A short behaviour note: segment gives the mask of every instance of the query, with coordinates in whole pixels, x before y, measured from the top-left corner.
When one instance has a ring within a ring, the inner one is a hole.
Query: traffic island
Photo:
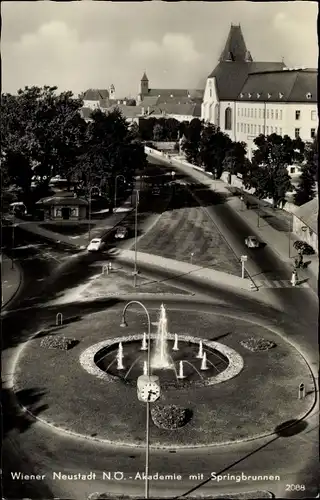
[[[168,430],[151,423],[150,434],[150,446],[156,448],[202,447],[229,444],[273,434],[279,426],[285,422],[302,419],[314,405],[314,388],[309,368],[298,351],[272,331],[254,323],[220,314],[171,309],[167,310],[168,320],[168,330],[180,338],[191,334],[196,338],[202,338],[204,343],[217,343],[236,353],[243,361],[243,366],[233,377],[212,385],[194,383],[185,388],[177,383],[163,388],[158,404],[167,407],[174,406],[188,410],[190,418],[183,426]],[[138,311],[130,311],[129,316],[130,323],[125,332],[125,336],[121,336],[123,331],[119,326],[123,310],[117,306],[107,311],[91,314],[75,323],[58,327],[57,335],[77,340],[78,344],[69,350],[41,348],[41,341],[47,334],[54,335],[54,330],[40,333],[26,344],[18,359],[14,379],[15,392],[37,388],[41,379],[43,411],[36,417],[44,422],[57,428],[84,437],[120,445],[133,446],[145,446],[145,404],[137,399],[137,388],[124,380],[132,366],[127,365],[125,357],[117,375],[108,376],[108,365],[103,370],[96,366],[99,377],[85,369],[79,359],[90,349],[95,352],[94,346],[131,336],[143,336],[145,317]],[[264,338],[276,345],[271,349],[253,352],[242,346],[241,342],[250,338]],[[299,399],[298,389],[301,382],[305,382],[306,390],[304,397]],[[157,323],[159,309],[150,309],[152,322]],[[141,373],[143,369],[143,358],[139,361],[141,350],[137,347],[135,366],[141,362]],[[198,360],[195,356],[191,363],[200,371],[203,358]],[[118,359],[116,350],[109,361],[113,368]]]

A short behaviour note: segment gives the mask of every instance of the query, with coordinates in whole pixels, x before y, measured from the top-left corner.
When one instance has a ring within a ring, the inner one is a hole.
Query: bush
[[[247,349],[253,352],[264,351],[268,350],[276,346],[276,344],[272,341],[261,338],[259,340],[252,337],[245,340],[241,341],[240,340],[240,344]]]
[[[179,407],[175,405],[156,405],[151,407],[151,416],[154,423],[158,427],[163,429],[172,430],[182,427],[188,423],[192,417],[192,411],[189,409]]]
[[[311,255],[315,253],[314,249],[307,243],[303,241],[299,240],[298,240],[294,242],[293,245],[296,250],[301,250],[303,255]]]
[[[62,336],[51,336],[53,335],[45,337],[41,340],[40,345],[41,347],[45,347],[51,349],[69,350],[70,349],[76,345],[79,342],[74,339],[67,338]]]

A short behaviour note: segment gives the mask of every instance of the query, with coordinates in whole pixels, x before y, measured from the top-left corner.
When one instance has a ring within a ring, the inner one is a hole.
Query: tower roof
[[[149,81],[147,76],[145,71],[142,77],[141,81],[147,81],[148,82]]]
[[[229,33],[224,49],[219,59],[220,62],[228,62],[232,61],[237,62],[251,62],[253,61],[250,53],[247,49],[242,32],[240,25],[231,25]]]

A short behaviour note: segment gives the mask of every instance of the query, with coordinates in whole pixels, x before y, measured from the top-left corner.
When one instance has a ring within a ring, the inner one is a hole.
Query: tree
[[[195,165],[199,165],[201,162],[200,153],[199,149],[200,145],[201,133],[203,129],[203,124],[198,118],[194,118],[189,125],[185,131],[185,135],[186,139],[182,142],[182,150],[184,151],[187,161]]]
[[[260,199],[265,198],[271,198],[275,207],[285,203],[285,195],[292,187],[290,177],[287,170],[287,166],[293,162],[295,158],[298,158],[304,147],[304,143],[299,140],[293,140],[286,136],[282,137],[276,134],[272,134],[269,136],[259,135],[254,141],[257,148],[254,152],[252,161],[251,178],[247,174],[245,180],[247,187],[255,189],[255,193]]]
[[[213,173],[215,180],[221,177],[227,159],[232,150],[232,142],[229,136],[220,131],[220,128],[212,124],[207,124],[202,132],[199,147],[201,162],[204,166],[206,171]]]
[[[83,103],[81,99],[74,98],[72,92],[64,92],[57,95],[57,87],[46,86],[42,88],[34,87],[19,90],[16,96],[8,94],[2,95],[1,110],[1,127],[3,158],[8,170],[9,177],[21,188],[26,202],[30,194],[32,179],[38,188],[38,192],[44,194],[48,189],[50,181],[53,176],[62,174],[71,177],[75,164],[75,160],[81,145],[83,136],[86,126],[84,121],[81,117],[79,111]]]
[[[299,206],[312,200],[316,195],[316,183],[318,170],[317,165],[317,140],[315,139],[313,143],[307,143],[305,147],[305,161],[303,165],[299,182],[294,198],[294,203]]]
[[[119,173],[125,177],[127,182],[132,182],[133,176],[137,167],[142,168],[146,165],[147,161],[143,146],[139,140],[133,134],[126,120],[117,108],[106,114],[99,110],[92,112],[92,121],[88,125],[85,143],[83,146],[83,152],[80,158],[80,164],[81,168],[80,172],[82,182],[87,186],[99,185],[100,189],[104,189],[108,195],[109,199],[109,211],[113,212],[113,204],[115,184],[115,178]]]
[[[151,118],[143,118],[139,120],[139,128],[141,139],[144,141],[152,141],[153,139],[153,131],[154,127],[157,122],[157,120],[153,117],[149,117]]]
[[[231,149],[227,152],[224,164],[225,168],[229,172],[234,175],[239,174],[244,175],[247,166],[246,151],[246,143],[242,142],[235,142],[231,144]]]
[[[163,140],[164,136],[164,130],[162,126],[158,123],[154,125],[153,132],[153,140],[157,142]]]

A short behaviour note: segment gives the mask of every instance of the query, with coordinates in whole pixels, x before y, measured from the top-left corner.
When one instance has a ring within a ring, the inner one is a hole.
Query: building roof
[[[248,101],[258,101],[285,102],[306,102],[313,103],[317,102],[317,71],[310,69],[284,69],[279,71],[265,71],[253,74],[249,74],[242,88],[237,96],[239,100]]]
[[[282,69],[284,66],[284,62],[237,62],[220,62],[212,72],[208,78],[215,78],[218,96],[219,100],[237,100],[249,75],[250,74],[263,71],[273,71]]]
[[[220,62],[252,62],[252,58],[250,53],[247,49],[245,42],[240,25],[231,25],[229,34],[224,48],[219,59]]]
[[[144,107],[149,106],[156,106],[158,102],[159,98],[158,95],[154,96],[153,96],[148,95],[143,98],[142,104]]]
[[[191,103],[181,103],[183,104],[173,103],[159,104],[158,106],[162,112],[163,112],[169,115],[182,115],[198,117],[201,116],[201,104],[199,107],[199,104],[190,102]]]
[[[301,206],[295,210],[295,215],[314,231],[318,235],[318,221],[319,205],[319,201],[318,196],[310,201]]]
[[[37,205],[47,206],[56,205],[66,205],[83,206],[87,206],[88,202],[82,198],[74,197],[73,193],[60,192],[55,195],[48,197],[40,199],[36,204]]]
[[[85,120],[89,120],[91,119],[91,115],[93,111],[91,108],[88,108],[84,107],[80,109],[80,113],[83,119]]]
[[[82,98],[83,100],[87,100],[98,101],[102,99],[106,99],[109,98],[109,91],[106,89],[88,89],[83,93]]]
[[[144,81],[149,82],[149,80],[146,74],[146,73],[145,71],[142,77],[141,81]]]

